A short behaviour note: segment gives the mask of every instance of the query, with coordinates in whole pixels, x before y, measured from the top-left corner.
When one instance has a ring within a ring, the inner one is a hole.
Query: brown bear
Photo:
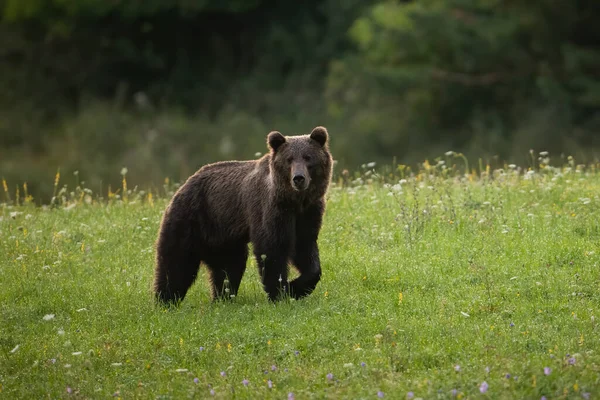
[[[325,208],[325,196],[331,180],[332,160],[328,144],[328,131],[319,125],[309,135],[285,136],[275,130],[266,136],[270,152],[257,160],[219,162],[202,167],[184,183],[174,195],[163,216],[157,242],[154,294],[158,300],[167,303],[182,301],[197,275],[200,264],[205,263],[210,275],[212,300],[232,297],[237,294],[246,266],[248,254],[248,242],[252,243],[263,287],[270,300],[277,300],[286,294],[297,299],[311,294],[322,276],[317,241]],[[288,283],[288,263],[292,263],[301,275]]]

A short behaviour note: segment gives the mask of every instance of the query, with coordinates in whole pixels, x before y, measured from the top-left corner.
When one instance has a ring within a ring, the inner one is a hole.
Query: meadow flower
[[[383,398],[384,397],[384,393],[382,391],[378,391],[377,395],[379,398]]]
[[[291,392],[289,392],[287,397],[288,399],[289,400],[294,400],[294,394]]]
[[[271,389],[273,385],[271,380],[268,380],[267,383],[268,388]]]
[[[460,372],[461,369],[459,365],[455,365],[454,368],[454,369],[456,372]]]
[[[552,371],[551,368],[547,367],[544,367],[544,373],[546,376],[550,375],[551,371]]]
[[[220,373],[221,377],[226,377],[226,372],[225,371],[221,371]]]
[[[333,380],[334,377],[332,373],[328,373],[326,376],[329,381]]]
[[[512,322],[510,322],[509,326],[512,327],[514,327],[516,325]]]
[[[576,361],[577,360],[573,357],[570,357],[568,360],[569,365],[575,365]]]
[[[479,389],[482,394],[487,392],[487,391],[489,387],[488,383],[485,381],[480,385]]]
[[[214,389],[211,388],[209,392],[211,395],[212,396],[216,395],[215,394],[215,393]]]
[[[366,363],[364,362],[362,362],[360,363],[361,367],[366,367]]]
[[[452,389],[451,392],[452,396],[455,397],[457,396],[458,392],[458,390],[456,389]]]
[[[276,365],[272,365],[271,367],[271,371],[276,371],[277,369]]]
[[[409,399],[409,400],[414,398],[414,393],[411,391],[407,393],[406,398]]]
[[[70,394],[72,393],[72,389],[68,386],[66,387],[66,391],[69,395]]]
[[[547,400],[546,396],[542,396],[540,400]]]
[[[43,320],[48,321],[54,319],[55,315],[53,314],[46,314],[43,318]]]
[[[244,379],[242,382],[244,386],[248,386],[249,382],[247,379]]]
[[[199,383],[199,378],[195,377],[193,380],[194,383],[197,384]]]
[[[510,379],[511,375],[510,373],[507,373],[505,376],[506,379]]]
[[[585,400],[589,400],[591,398],[591,394],[588,392],[584,392],[581,394],[582,396]]]
[[[295,350],[294,353],[297,357],[298,356],[300,352],[297,350]]]
[[[203,351],[206,349],[202,346],[200,346],[199,349],[199,351]]]

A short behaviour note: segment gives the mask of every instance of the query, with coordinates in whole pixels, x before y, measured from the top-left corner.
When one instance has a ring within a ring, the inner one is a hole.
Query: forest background
[[[600,145],[600,2],[593,0],[308,0],[303,2],[263,0],[0,0],[0,177],[8,181],[10,190],[26,182],[37,202],[48,202],[53,193],[55,174],[59,169],[65,181],[84,180],[95,192],[106,193],[108,185],[120,186],[122,168],[126,166],[130,183],[146,188],[160,187],[165,179],[181,182],[204,163],[228,159],[251,159],[266,151],[265,135],[273,129],[288,134],[308,133],[316,124],[328,127],[338,174],[342,168],[357,169],[366,162],[409,164],[441,156],[450,149],[486,163],[530,163],[540,151],[548,151],[558,164],[571,155],[579,162],[595,162]]]

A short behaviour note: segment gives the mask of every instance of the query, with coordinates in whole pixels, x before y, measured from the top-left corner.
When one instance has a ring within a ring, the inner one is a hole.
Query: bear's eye
[[[303,159],[308,162],[311,161],[311,157],[309,155],[305,155],[304,154]]]

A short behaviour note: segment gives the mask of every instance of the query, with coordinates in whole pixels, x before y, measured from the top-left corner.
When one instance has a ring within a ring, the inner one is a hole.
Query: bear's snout
[[[298,190],[303,190],[306,188],[307,184],[305,176],[302,174],[296,174],[298,175],[294,175],[292,180],[294,188]]]
[[[292,166],[291,177],[291,183],[293,188],[298,191],[302,191],[308,188],[310,181],[310,177],[307,170],[306,166],[300,163],[296,163]]]

